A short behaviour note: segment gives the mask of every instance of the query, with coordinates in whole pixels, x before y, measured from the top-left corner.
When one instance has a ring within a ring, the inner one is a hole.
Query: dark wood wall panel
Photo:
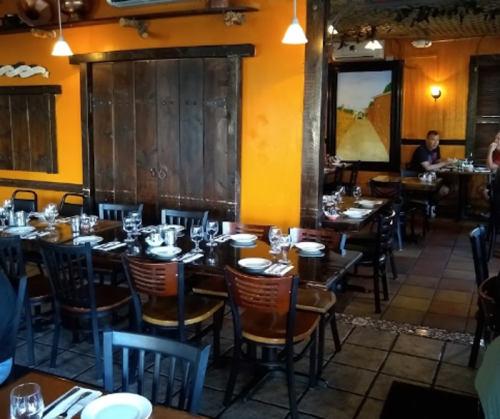
[[[13,155],[14,162],[13,167],[14,170],[24,171],[28,171],[31,169],[30,164],[30,144],[29,139],[30,135],[27,108],[27,96],[23,95],[13,95],[11,98],[11,121],[12,133]]]
[[[141,61],[135,63],[135,109],[136,165],[137,187],[137,202],[144,203],[144,216],[148,219],[154,219],[157,215],[157,188],[158,154],[157,150],[156,85],[156,63],[153,61]]]
[[[180,89],[179,84],[179,60],[159,60],[156,65],[157,103],[157,131],[158,153],[158,168],[159,172],[163,171],[167,177],[158,180],[158,204],[160,208],[180,209],[180,198],[181,193],[180,188],[180,145],[178,140],[180,135],[179,116],[180,101],[179,94]]]
[[[180,192],[181,208],[204,209],[204,197],[203,136],[204,132],[203,127],[204,123],[203,116],[203,95],[204,67],[203,59],[180,60],[180,83],[181,88],[180,95],[180,158],[181,166],[180,177],[181,188]]]
[[[0,96],[0,169],[13,170],[12,151],[12,136],[10,114],[10,96]]]
[[[50,124],[46,124],[45,118],[49,113],[49,105],[50,95],[44,95],[33,95],[27,97],[27,102],[29,118],[30,147],[31,159],[31,171],[45,171],[49,163],[50,149]]]
[[[95,199],[97,203],[102,202],[114,202],[114,166],[113,123],[113,87],[112,64],[108,63],[94,65],[92,71],[93,87],[93,101],[92,105],[93,111],[94,161],[95,189]]]

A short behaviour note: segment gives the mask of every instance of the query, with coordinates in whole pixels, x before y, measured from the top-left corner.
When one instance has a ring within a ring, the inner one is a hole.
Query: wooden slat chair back
[[[340,254],[344,254],[345,250],[344,248],[346,240],[346,234],[330,230],[320,230],[297,228],[290,228],[289,232],[293,243],[296,243],[304,241],[312,241],[323,244],[329,248],[330,250]]]
[[[385,198],[395,200],[402,197],[403,188],[401,181],[391,182],[380,182],[372,179],[368,182],[371,190],[371,193],[373,197]]]
[[[32,212],[38,210],[38,197],[35,191],[29,190],[19,189],[14,191],[11,198],[15,211],[19,211]],[[31,198],[20,198],[17,196],[21,194],[24,195],[31,195]]]
[[[65,217],[69,217],[78,215],[82,215],[84,212],[84,206],[87,198],[84,194],[67,193],[62,197],[59,210],[59,215]],[[80,202],[67,202],[69,197],[73,200]]]
[[[124,216],[130,213],[134,212],[138,212],[142,214],[143,208],[143,204],[122,204],[104,203],[100,203],[98,207],[99,209],[99,218],[109,220],[122,221]]]
[[[169,209],[161,209],[161,220],[162,224],[172,224],[181,225],[185,227],[187,231],[186,232],[188,235],[190,228],[194,225],[201,225],[205,229],[208,218],[209,212],[207,211],[184,211]]]
[[[150,399],[153,404],[161,403],[167,406],[186,411],[193,415],[197,414],[200,404],[205,376],[210,350],[210,345],[199,348],[180,342],[164,338],[131,333],[106,330],[104,334],[104,389],[111,393],[116,391],[113,384],[114,368],[113,355],[116,349],[121,349],[122,355],[122,392],[130,392],[129,380],[136,370],[128,366],[131,355],[138,358],[137,393]],[[152,394],[145,394],[145,370],[148,365],[145,359],[147,354],[154,354]],[[166,379],[166,388],[165,401],[159,394],[160,382]],[[160,372],[162,363],[168,363],[168,374],[166,378]],[[180,391],[177,398],[177,391],[180,384]]]
[[[222,229],[223,234],[238,234],[243,233],[248,234],[252,234],[256,236],[261,240],[268,241],[269,231],[272,226],[268,225],[261,225],[245,224],[234,222],[224,221]]]

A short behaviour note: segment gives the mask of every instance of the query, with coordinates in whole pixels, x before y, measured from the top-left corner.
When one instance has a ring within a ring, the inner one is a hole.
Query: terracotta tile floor
[[[388,302],[382,302],[382,314],[375,314],[374,309],[372,279],[349,276],[348,283],[365,286],[369,293],[352,292],[338,293],[338,311],[359,316],[383,319],[399,323],[406,323],[444,329],[454,331],[473,333],[476,324],[474,319],[477,299],[473,259],[468,237],[471,230],[478,225],[478,221],[468,221],[461,223],[445,219],[433,219],[431,230],[418,244],[404,243],[403,251],[395,251],[398,279],[394,280],[388,268],[390,298]],[[500,269],[500,258],[498,253],[489,264],[490,274],[496,274]],[[371,275],[372,269],[361,267],[358,271],[359,275]]]

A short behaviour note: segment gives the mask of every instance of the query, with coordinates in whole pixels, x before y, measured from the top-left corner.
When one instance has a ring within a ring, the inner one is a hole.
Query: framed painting
[[[401,61],[377,61],[377,62],[338,63],[331,64],[329,69],[328,102],[328,116],[327,151],[332,155],[337,155],[344,161],[352,162],[361,161],[361,170],[372,171],[399,171],[400,167],[402,76],[403,65]]]

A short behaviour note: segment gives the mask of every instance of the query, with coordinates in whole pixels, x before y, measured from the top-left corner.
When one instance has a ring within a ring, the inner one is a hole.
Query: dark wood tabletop
[[[82,384],[69,380],[35,371],[31,371],[11,384],[0,388],[0,418],[10,418],[10,393],[14,387],[21,384],[28,383],[36,383],[40,385],[44,402],[46,406],[71,389],[75,386],[82,386]],[[148,419],[200,419],[200,416],[191,415],[185,412],[160,406],[154,406],[152,415]],[[75,419],[80,419],[80,413],[72,418]]]
[[[431,182],[422,181],[417,177],[402,177],[394,176],[381,175],[372,179],[378,182],[397,182],[401,181],[405,189],[413,191],[433,192],[437,192],[441,186],[443,181],[440,177]]]

